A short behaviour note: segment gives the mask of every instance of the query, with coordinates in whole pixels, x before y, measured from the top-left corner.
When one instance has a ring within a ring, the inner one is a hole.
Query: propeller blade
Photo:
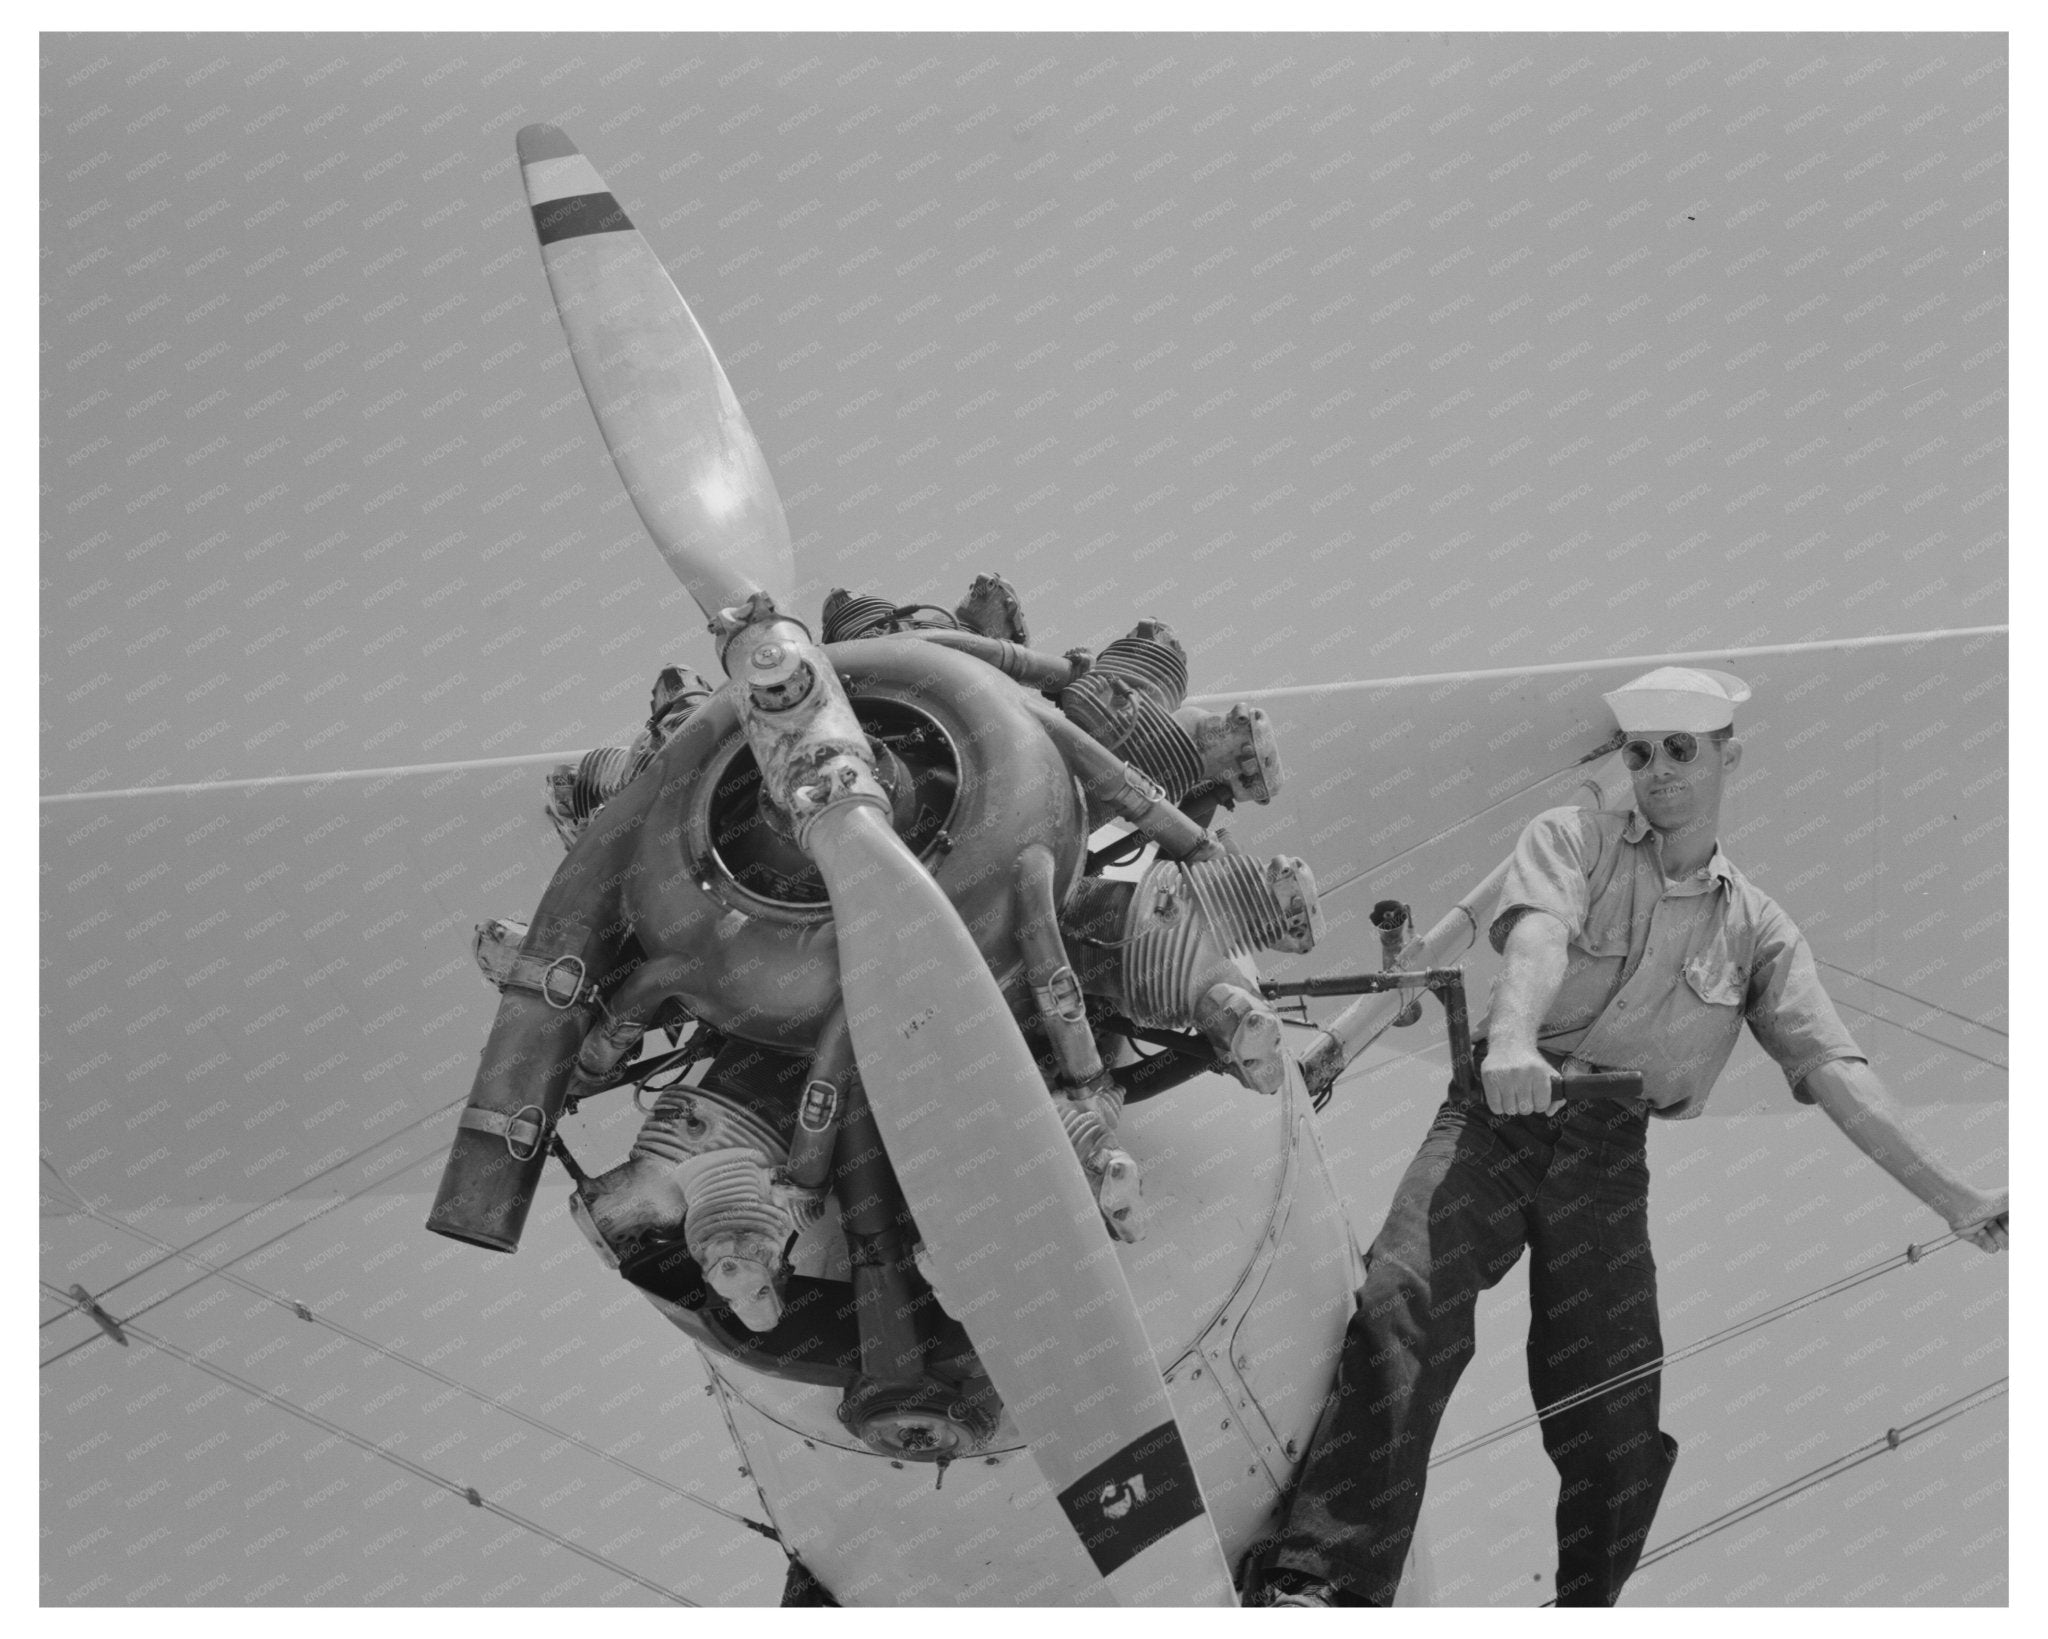
[[[557,127],[540,123],[520,130],[515,144],[546,270],[573,360],[609,451],[650,536],[708,618],[765,590],[784,613],[794,608],[794,567],[787,520],[759,444],[709,344],[660,261],[570,138]]]
[[[864,1087],[927,1250],[939,1299],[963,1324],[1086,1552],[1118,1603],[1235,1605],[1231,1577],[1121,1264],[1044,1084],[993,977],[951,903],[873,805],[840,802],[818,814],[803,838],[828,887],[835,918],[843,999]]]

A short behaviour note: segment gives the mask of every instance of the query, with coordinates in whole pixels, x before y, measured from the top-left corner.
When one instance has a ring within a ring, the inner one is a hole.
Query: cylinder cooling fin
[[[1168,800],[1176,803],[1207,782],[1200,751],[1190,733],[1171,715],[1184,701],[1188,684],[1185,654],[1171,628],[1158,621],[1143,621],[1128,634],[1107,644],[1084,674],[1060,694],[1060,709],[1090,736],[1159,782]]]
[[[1269,802],[1282,786],[1282,772],[1270,725],[1262,710],[1240,703],[1221,714],[1185,704],[1188,680],[1185,652],[1169,626],[1149,619],[1106,646],[1084,673],[1060,693],[1059,707],[1074,724],[1158,783],[1169,801],[1178,805],[1197,792],[1212,790],[1232,801]]]
[[[628,746],[607,745],[594,748],[573,764],[557,764],[547,777],[549,802],[546,813],[566,848],[572,847],[598,812],[651,764],[660,750],[715,691],[712,684],[692,668],[670,665],[660,671],[650,693],[650,710],[646,723]]]
[[[623,746],[602,746],[586,752],[576,764],[558,764],[548,778],[555,813],[579,829],[638,772],[632,750]]]
[[[950,613],[936,605],[917,603],[900,605],[882,597],[835,588],[828,593],[821,614],[819,642],[826,644],[917,630],[957,630],[1022,645],[1029,642],[1029,628],[1014,588],[999,574],[977,574],[965,596]]]
[[[1219,941],[1234,955],[1261,948],[1302,954],[1312,949],[1324,930],[1313,874],[1300,858],[1276,856],[1261,860],[1238,854],[1180,866]]]
[[[1099,743],[1145,772],[1160,785],[1169,800],[1177,803],[1207,781],[1199,750],[1187,730],[1162,708],[1148,690],[1130,688],[1122,679],[1097,667],[1063,692],[1060,703],[1067,716]]]
[[[934,605],[915,604],[899,605],[872,595],[848,593],[836,588],[827,598],[820,622],[820,643],[829,644],[923,628],[957,629],[960,623],[954,615]]]

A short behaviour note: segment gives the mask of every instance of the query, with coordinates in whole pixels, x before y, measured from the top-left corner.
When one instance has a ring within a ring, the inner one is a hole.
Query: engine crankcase
[[[625,911],[647,956],[680,958],[676,994],[694,1015],[728,1035],[782,1049],[808,1049],[840,998],[837,949],[824,882],[795,841],[788,818],[762,795],[760,774],[731,693],[722,691],[703,706],[660,755],[646,777],[662,782],[661,820],[644,827],[633,880],[625,886]],[[1087,840],[1084,803],[1056,747],[1032,716],[1020,687],[978,661],[913,639],[885,636],[826,647],[873,745],[897,830],[946,893],[1005,988],[1021,969],[1011,882],[1015,859],[1034,842],[1051,849],[1062,894],[1080,874]]]

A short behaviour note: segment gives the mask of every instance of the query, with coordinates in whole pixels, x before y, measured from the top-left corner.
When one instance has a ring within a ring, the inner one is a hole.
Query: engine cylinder
[[[827,645],[885,633],[897,617],[896,606],[886,599],[869,595],[841,593],[829,599],[821,618],[820,641]]]
[[[1259,860],[1239,854],[1183,865],[1190,886],[1219,941],[1233,954],[1261,948],[1304,954],[1311,950],[1324,930],[1313,874],[1303,860],[1286,855]]]
[[[1183,704],[1189,684],[1185,652],[1171,628],[1161,621],[1139,621],[1130,634],[1112,641],[1096,657],[1090,672],[1118,676],[1134,686],[1147,689],[1161,707],[1170,712]]]
[[[601,746],[586,752],[576,765],[559,764],[550,777],[556,808],[568,819],[579,824],[587,820],[626,784],[635,772],[633,751],[625,746]]]
[[[1200,749],[1189,732],[1172,714],[1185,698],[1188,678],[1184,652],[1169,627],[1158,621],[1143,621],[1129,634],[1107,644],[1085,673],[1060,693],[1060,709],[1090,736],[1158,782],[1170,802],[1176,803],[1209,779]]]

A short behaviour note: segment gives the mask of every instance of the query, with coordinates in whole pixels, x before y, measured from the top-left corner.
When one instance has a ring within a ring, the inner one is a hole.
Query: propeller
[[[798,839],[820,868],[832,906],[846,1016],[866,1094],[926,1247],[940,1301],[963,1325],[1073,1529],[1068,1571],[1043,1591],[1049,1601],[1234,1605],[1231,1577],[1121,1264],[1037,1068],[994,978],[948,897],[890,827],[859,730],[828,659],[789,618],[794,573],[787,525],[767,465],[708,343],[658,260],[574,144],[555,126],[521,130],[517,145],[548,273],[576,365],[613,458],[654,541],[714,624],[746,710],[765,780],[798,819]]]
[[[895,833],[878,806],[847,802],[823,809],[803,836],[831,894],[838,940],[842,995],[868,1100],[928,1251],[932,1282],[946,1310],[962,1322],[1089,1558],[1119,1603],[1233,1605],[1230,1576],[1119,1258],[1030,1053],[992,976],[950,901]]]
[[[787,520],[758,442],[706,338],[655,254],[571,139],[557,127],[541,124],[522,128],[515,141],[545,268],[581,383],[623,482],[657,548],[709,618],[765,590],[784,611],[794,606],[794,567]]]

